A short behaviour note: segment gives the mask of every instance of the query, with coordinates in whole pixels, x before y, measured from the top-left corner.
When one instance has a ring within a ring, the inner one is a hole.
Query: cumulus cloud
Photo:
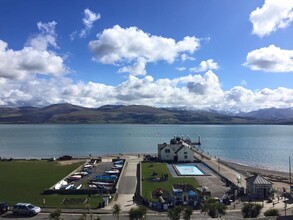
[[[130,74],[135,76],[140,75],[145,75],[147,73],[145,69],[146,62],[144,58],[138,58],[137,62],[132,66],[127,66],[119,69],[118,72],[123,73],[130,73]]]
[[[192,72],[205,72],[209,70],[217,70],[219,67],[217,63],[212,60],[214,59],[209,59],[205,61],[201,61],[201,62],[198,67],[190,68],[189,70]]]
[[[65,66],[63,58],[59,56],[53,51],[48,49],[50,46],[54,48],[58,48],[56,41],[55,25],[58,23],[54,22],[45,23],[39,22],[37,25],[40,31],[39,34],[29,39],[26,44],[24,48],[20,50],[9,49],[7,43],[1,40],[0,41],[0,77],[12,79],[22,79],[26,78],[30,75],[38,74],[42,74],[55,76],[59,76],[64,74],[68,72],[68,68]]]
[[[270,45],[270,46],[255,50],[249,52],[247,56],[246,61],[243,65],[250,68],[252,70],[260,70],[268,72],[293,72],[293,50],[285,50],[275,46],[276,45]]]
[[[193,53],[200,47],[200,40],[194,37],[187,36],[182,40],[177,42],[173,39],[149,34],[144,32],[136,27],[122,28],[118,25],[116,25],[112,28],[106,29],[97,35],[97,40],[89,41],[89,49],[93,52],[95,61],[105,64],[123,65],[127,63],[132,65],[134,64],[133,68],[126,67],[123,71],[136,69],[139,63],[141,70],[142,68],[142,59],[144,60],[144,64],[152,62],[164,61],[168,63],[173,63],[180,54]]]
[[[37,24],[38,30],[39,28],[40,33],[32,37],[27,41],[26,46],[31,47],[37,50],[41,50],[41,51],[45,50],[50,46],[55,47],[53,48],[58,48],[56,41],[57,33],[56,35],[55,28],[58,22],[53,21],[51,22],[46,23],[38,22]]]
[[[69,36],[71,40],[73,40],[77,37],[81,38],[85,38],[90,32],[93,27],[94,22],[95,22],[101,18],[101,14],[100,13],[96,13],[87,8],[88,9],[84,9],[84,17],[82,18],[82,22],[84,26],[85,27],[81,30],[80,31],[76,30],[72,32]]]
[[[92,29],[93,25],[93,23],[101,18],[101,15],[99,13],[97,14],[92,11],[88,8],[84,10],[84,19],[83,17],[82,21],[85,27],[81,31],[79,35],[82,38],[86,37],[91,29]]]
[[[22,81],[16,81],[3,78],[0,78],[0,105],[19,106],[44,106],[59,103],[69,103],[89,107],[97,107],[108,104],[123,104],[127,105],[134,104],[140,104],[161,107],[176,107],[183,106],[196,109],[203,109],[212,108],[217,110],[244,111],[250,111],[262,108],[277,107],[293,107],[293,89],[280,87],[275,89],[270,89],[266,88],[254,91],[240,86],[236,86],[227,90],[221,89],[220,81],[217,75],[211,71],[209,71],[202,75],[198,74],[191,74],[173,79],[163,78],[155,80],[152,76],[147,75],[141,78],[131,75],[125,81],[118,85],[112,86],[99,83],[91,82],[86,83],[82,82],[74,82],[70,79],[65,77],[42,79],[31,76],[28,80]]]
[[[283,0],[279,1],[271,0],[266,0],[263,6],[260,9],[259,7],[250,14],[250,21],[252,22],[253,26],[253,34],[255,34],[261,37],[269,35],[270,33],[275,31],[281,28],[285,28],[290,25],[290,24],[293,20],[293,1],[291,0]]]

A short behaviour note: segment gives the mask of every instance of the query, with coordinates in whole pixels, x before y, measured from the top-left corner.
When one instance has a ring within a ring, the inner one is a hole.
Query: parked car
[[[0,214],[2,214],[8,211],[8,206],[7,202],[0,202]]]
[[[29,203],[18,203],[13,207],[12,212],[15,215],[24,215],[33,216],[37,214],[41,211],[41,208],[33,205]]]

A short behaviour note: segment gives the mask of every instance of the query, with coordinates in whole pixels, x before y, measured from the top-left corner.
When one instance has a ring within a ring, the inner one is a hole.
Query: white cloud
[[[250,68],[252,70],[260,70],[268,72],[293,72],[293,50],[284,50],[274,45],[270,45],[270,46],[255,50],[249,52],[247,56],[246,61],[243,65]]]
[[[183,53],[185,54],[181,54],[180,57],[183,62],[187,60],[191,60],[191,61],[195,60],[195,58],[188,55],[189,54]]]
[[[97,40],[91,41],[89,43],[89,47],[94,54],[94,60],[104,64],[124,65],[130,64],[134,66],[131,69],[128,65],[124,70],[133,70],[133,69],[137,63],[143,66],[140,60],[144,59],[144,64],[152,62],[165,61],[168,63],[173,63],[178,56],[183,53],[187,53],[192,54],[200,47],[200,40],[194,37],[187,36],[182,40],[177,42],[171,38],[165,38],[160,36],[150,35],[135,27],[123,28],[116,24],[113,28],[106,29],[97,35]]]
[[[276,89],[270,89],[266,88],[254,91],[240,86],[236,86],[228,90],[222,90],[219,79],[215,73],[209,71],[202,75],[198,74],[179,77],[173,79],[163,78],[155,80],[152,76],[147,75],[141,78],[131,75],[130,74],[127,80],[116,86],[111,86],[99,83],[89,82],[88,83],[80,82],[74,83],[71,79],[63,77],[44,79],[39,79],[34,76],[30,76],[26,81],[18,81],[0,78],[0,105],[19,106],[42,106],[59,103],[70,103],[90,107],[97,107],[108,104],[139,104],[162,107],[176,107],[183,106],[196,109],[203,109],[212,108],[218,110],[245,111],[252,111],[260,108],[279,107],[293,107],[293,89],[280,87]]]
[[[214,59],[209,59],[205,61],[201,61],[201,62],[198,67],[190,68],[189,70],[192,72],[205,72],[209,70],[217,70],[219,67],[217,63],[212,60]]]
[[[39,28],[40,33],[35,36],[34,36],[27,41],[26,45],[27,47],[31,47],[37,50],[41,50],[42,51],[47,50],[48,47],[51,46],[55,48],[58,48],[56,41],[57,34],[55,32],[55,27],[57,24],[57,22],[53,21],[51,22],[46,23],[38,22],[37,24],[38,30]]]
[[[137,62],[132,66],[127,66],[119,69],[118,72],[123,73],[127,72],[131,74],[132,75],[136,76],[141,75],[145,75],[147,73],[145,69],[146,62],[144,58],[138,58]]]
[[[181,71],[187,70],[186,69],[186,67],[176,67],[176,70]]]
[[[41,33],[32,38],[30,38],[23,49],[19,50],[13,50],[8,48],[8,44],[0,39],[0,77],[12,79],[25,79],[31,75],[38,74],[42,74],[56,76],[60,76],[68,72],[68,68],[64,65],[64,61],[62,57],[57,55],[54,51],[48,49],[49,45],[54,48],[58,48],[56,41],[55,25],[58,23],[54,22],[44,23],[39,22],[37,25]]]
[[[250,14],[250,21],[252,22],[253,26],[253,34],[255,34],[259,36],[260,37],[266,36],[280,28],[285,28],[290,25],[290,24],[293,20],[293,1],[291,0],[283,0],[279,1],[273,0],[266,0],[263,6],[260,9],[259,7]]]
[[[84,19],[83,17],[82,21],[85,27],[81,31],[79,34],[80,37],[83,38],[87,36],[89,32],[92,28],[93,27],[93,23],[101,18],[101,15],[99,13],[97,14],[92,11],[88,8],[84,10]]]

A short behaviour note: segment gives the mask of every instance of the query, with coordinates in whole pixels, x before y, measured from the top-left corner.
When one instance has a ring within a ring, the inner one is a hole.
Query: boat
[[[80,189],[82,186],[82,184],[80,184],[80,185],[76,187],[76,189]]]
[[[72,184],[68,185],[65,189],[66,190],[70,189],[74,187],[74,184]]]
[[[113,186],[114,184],[115,183],[101,182],[92,181],[91,183],[96,185],[100,185]]]
[[[119,161],[115,161],[114,164],[123,164],[125,162],[122,160],[117,160]]]
[[[89,188],[97,188],[97,186],[92,184],[91,185],[90,183]]]
[[[96,180],[100,180],[111,181],[115,181],[118,177],[115,175],[114,174],[112,175],[102,174],[104,175],[98,175],[96,176]]]
[[[68,180],[71,181],[75,181],[80,179],[83,177],[80,175],[73,175],[69,177]]]
[[[67,181],[63,180],[59,182],[54,186],[55,187],[53,188],[58,190],[62,188],[66,188],[64,187],[68,185]]]
[[[82,172],[77,172],[72,175],[76,175],[87,176],[89,174],[87,172],[81,171]]]
[[[114,164],[114,168],[122,168],[123,166],[123,164]]]
[[[110,174],[116,174],[120,173],[120,171],[116,169],[111,169],[113,170],[106,170],[105,173]]]

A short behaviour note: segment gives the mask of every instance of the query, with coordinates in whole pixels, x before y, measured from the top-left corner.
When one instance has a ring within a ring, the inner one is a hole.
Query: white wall
[[[179,151],[177,153],[178,157],[178,161],[181,162],[193,162],[194,160],[194,158],[193,154],[194,154],[192,150],[186,147],[183,148]],[[186,159],[185,157],[186,155]]]

